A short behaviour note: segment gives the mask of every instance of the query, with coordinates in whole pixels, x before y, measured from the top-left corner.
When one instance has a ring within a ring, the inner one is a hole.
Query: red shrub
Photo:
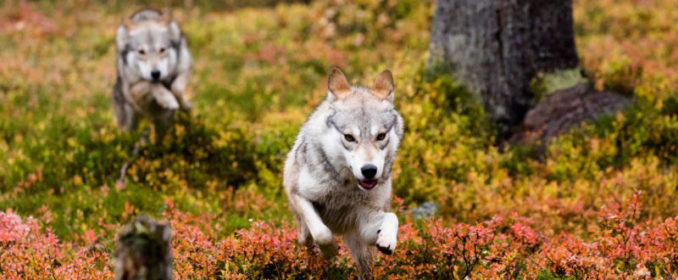
[[[112,279],[112,274],[108,267],[108,254],[91,248],[78,247],[73,244],[64,244],[59,241],[49,227],[41,231],[36,219],[28,218],[22,221],[20,217],[10,212],[6,213],[0,212],[0,273],[4,279],[42,279],[49,277],[56,279]]]
[[[393,255],[377,254],[374,270],[375,276],[380,279],[451,279],[523,278],[532,279],[545,276],[604,279],[630,278],[634,279],[661,278],[672,279],[678,276],[678,217],[654,224],[643,220],[639,193],[625,203],[609,203],[600,211],[600,227],[592,227],[589,239],[563,233],[550,237],[535,230],[532,220],[516,216],[510,218],[500,217],[475,225],[457,224],[446,226],[438,219],[411,221],[408,217],[399,229],[399,245]],[[348,252],[341,243],[339,256],[331,261],[324,260],[318,253],[299,245],[295,228],[284,222],[278,227],[259,221],[228,236],[220,236],[211,224],[217,218],[209,215],[192,215],[175,210],[169,200],[163,216],[170,221],[173,230],[172,247],[176,278],[216,278],[239,279],[264,278],[303,278],[311,276],[322,278],[348,278],[354,270]],[[102,225],[106,230],[98,233],[88,229],[73,242],[60,242],[48,227],[42,230],[34,218],[23,219],[10,212],[0,212],[0,273],[7,279],[57,278],[108,279],[112,277],[110,255],[101,243],[111,225]]]

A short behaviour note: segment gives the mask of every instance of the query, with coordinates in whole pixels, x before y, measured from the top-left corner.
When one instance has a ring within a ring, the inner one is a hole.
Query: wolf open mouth
[[[358,182],[360,186],[367,190],[371,189],[375,187],[378,181],[376,180],[359,180]]]

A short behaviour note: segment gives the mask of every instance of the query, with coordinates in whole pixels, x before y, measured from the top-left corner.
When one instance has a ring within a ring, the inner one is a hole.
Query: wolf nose
[[[361,167],[361,171],[364,177],[369,180],[374,178],[378,170],[376,166],[372,164],[368,164]]]
[[[160,77],[161,72],[158,70],[155,70],[151,71],[151,76],[154,80],[158,80]]]

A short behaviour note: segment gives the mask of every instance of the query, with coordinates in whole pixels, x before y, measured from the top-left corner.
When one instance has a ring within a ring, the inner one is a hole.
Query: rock
[[[588,121],[595,120],[603,116],[612,114],[623,109],[631,103],[630,98],[610,91],[596,91],[590,83],[581,83],[571,88],[556,91],[545,98],[532,109],[527,114],[518,130],[510,139],[510,143],[537,144],[545,145],[554,137],[583,122]]]
[[[410,211],[412,217],[419,219],[420,218],[424,218],[433,216],[437,211],[438,210],[438,206],[436,203],[432,202],[425,202]]]

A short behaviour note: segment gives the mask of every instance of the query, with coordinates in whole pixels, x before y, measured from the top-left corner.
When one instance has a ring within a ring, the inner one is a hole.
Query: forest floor
[[[170,222],[173,230],[172,245],[176,279],[347,278],[355,271],[343,245],[339,257],[329,262],[299,246],[280,180],[283,160],[305,118],[326,95],[325,78],[330,65],[340,66],[352,82],[367,85],[380,70],[390,68],[395,76],[397,108],[405,119],[406,132],[394,167],[394,210],[401,220],[398,247],[393,255],[378,255],[374,270],[378,279],[451,279],[526,278],[530,279],[633,278],[676,278],[678,274],[678,152],[678,11],[674,0],[576,0],[574,4],[576,43],[582,66],[594,85],[633,96],[634,104],[622,112],[582,126],[553,139],[545,149],[516,145],[500,152],[494,145],[494,132],[477,99],[446,74],[427,70],[426,65],[433,1],[360,0],[352,1],[315,1],[311,4],[289,4],[210,11],[199,6],[173,10],[185,33],[196,62],[189,93],[195,106],[190,116],[182,115],[166,139],[141,148],[139,157],[131,164],[125,185],[115,183],[147,123],[131,134],[116,131],[110,98],[115,76],[115,31],[121,17],[134,11],[121,5],[105,6],[95,1],[48,1],[20,4],[7,0],[0,10],[0,275],[7,279],[111,279],[113,264],[111,257],[119,228],[141,212]],[[427,200],[440,205],[434,218],[416,219],[408,213]]]

